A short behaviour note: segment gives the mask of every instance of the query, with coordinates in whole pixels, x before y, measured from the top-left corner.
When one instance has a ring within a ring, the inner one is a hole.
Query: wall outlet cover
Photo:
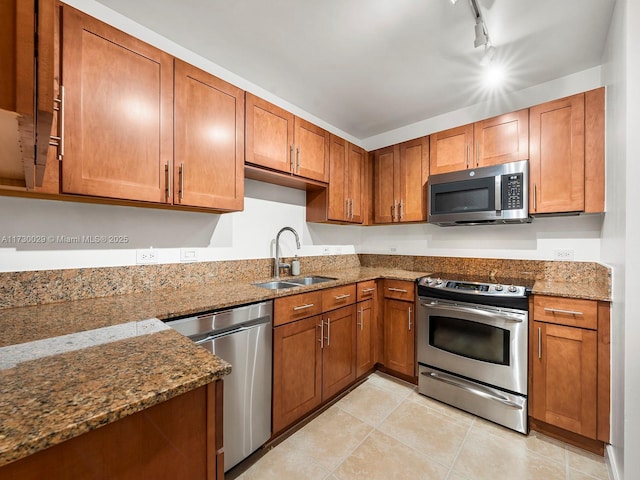
[[[153,249],[137,249],[136,252],[136,264],[158,264],[158,252]]]

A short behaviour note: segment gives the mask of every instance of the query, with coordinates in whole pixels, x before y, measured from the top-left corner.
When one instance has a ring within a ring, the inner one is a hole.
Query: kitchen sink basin
[[[301,283],[296,283],[285,281],[270,281],[268,282],[258,283],[252,284],[255,286],[268,289],[279,289],[292,288],[301,286]]]
[[[291,278],[286,281],[300,285],[312,285],[329,281],[335,280],[337,279],[332,277],[314,276],[306,276],[308,277]]]

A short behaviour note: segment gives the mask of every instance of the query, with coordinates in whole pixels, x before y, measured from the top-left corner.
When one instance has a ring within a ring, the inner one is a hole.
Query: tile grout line
[[[448,480],[454,472],[454,467],[460,455],[465,443],[470,435],[471,431],[477,420],[478,419],[474,417],[471,422],[463,439],[455,454],[450,467],[447,476]]]

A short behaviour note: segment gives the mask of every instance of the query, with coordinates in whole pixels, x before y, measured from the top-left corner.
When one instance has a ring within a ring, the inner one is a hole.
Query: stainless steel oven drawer
[[[509,393],[496,389],[420,364],[418,379],[418,389],[419,393],[451,405],[504,426],[525,434],[528,433],[527,424],[527,397]]]

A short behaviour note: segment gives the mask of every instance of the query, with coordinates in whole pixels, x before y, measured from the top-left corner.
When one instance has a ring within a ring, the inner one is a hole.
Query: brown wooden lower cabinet
[[[218,380],[147,409],[34,454],[0,468],[0,479],[5,480],[35,480],[39,479],[58,480],[99,479],[119,480],[158,479],[198,479],[209,480],[222,479],[224,474],[222,443],[222,380]]]
[[[570,443],[603,454],[604,443],[609,442],[609,385],[610,373],[609,306],[608,302],[534,295],[530,304],[533,319],[530,331],[530,386],[529,403],[530,427]]]
[[[383,319],[384,329],[384,344],[383,363],[386,368],[411,377],[415,376],[415,349],[414,306],[413,302],[409,302],[390,299],[384,299],[384,315]]]
[[[374,300],[370,299],[362,302],[358,302],[356,308],[357,321],[356,324],[356,377],[359,377],[372,370],[375,364],[376,321]]]

